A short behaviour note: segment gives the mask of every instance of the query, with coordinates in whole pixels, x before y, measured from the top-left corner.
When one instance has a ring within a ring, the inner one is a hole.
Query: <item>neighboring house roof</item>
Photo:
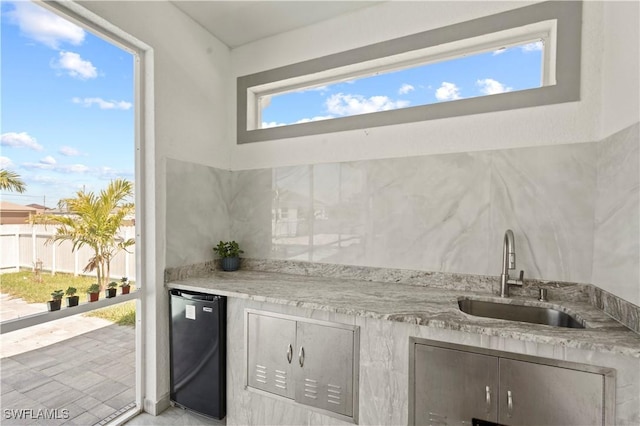
[[[0,224],[22,224],[27,223],[31,215],[35,215],[38,211],[38,210],[32,207],[17,204],[5,201],[0,201]]]
[[[39,210],[52,210],[52,209],[43,205],[38,204],[34,203],[30,204],[28,204],[27,207],[31,207],[36,209]]]
[[[33,213],[37,212],[37,209],[32,207],[17,204],[5,201],[0,201],[0,211],[23,212],[23,211],[28,212],[33,212]]]

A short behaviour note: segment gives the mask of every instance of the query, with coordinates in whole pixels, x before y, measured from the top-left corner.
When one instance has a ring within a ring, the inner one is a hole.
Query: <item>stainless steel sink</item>
[[[459,309],[464,312],[470,315],[498,319],[548,325],[557,327],[578,328],[585,328],[581,322],[566,313],[550,308],[497,303],[477,300],[464,299],[458,301]]]

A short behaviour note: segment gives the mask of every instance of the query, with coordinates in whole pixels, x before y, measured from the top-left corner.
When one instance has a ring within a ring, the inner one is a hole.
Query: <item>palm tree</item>
[[[0,169],[0,190],[5,190],[22,193],[26,191],[26,187],[25,183],[21,180],[19,175],[17,173],[4,169]]]
[[[136,242],[133,238],[126,240],[117,234],[125,217],[134,210],[134,204],[126,201],[133,195],[133,186],[131,182],[121,179],[115,179],[97,195],[92,192],[78,191],[75,198],[61,199],[58,205],[61,210],[65,210],[71,215],[65,216],[46,214],[38,215],[31,223],[51,223],[59,225],[55,234],[48,240],[52,242],[72,241],[72,252],[86,245],[93,249],[93,256],[83,270],[89,272],[96,270],[98,283],[103,291],[110,278],[110,261],[121,251],[125,251]]]

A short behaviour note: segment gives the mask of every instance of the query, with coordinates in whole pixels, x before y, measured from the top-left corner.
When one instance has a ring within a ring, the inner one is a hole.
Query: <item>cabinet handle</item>
[[[291,344],[289,344],[287,350],[287,359],[289,364],[291,364],[293,355],[293,349]]]
[[[304,351],[304,347],[301,346],[299,352],[299,363],[300,367],[303,367],[304,363],[305,354]]]
[[[490,413],[491,409],[491,391],[489,386],[486,386],[485,389],[486,409],[486,413]]]
[[[513,400],[512,393],[509,389],[507,392],[507,411],[508,417],[512,417],[513,409]]]

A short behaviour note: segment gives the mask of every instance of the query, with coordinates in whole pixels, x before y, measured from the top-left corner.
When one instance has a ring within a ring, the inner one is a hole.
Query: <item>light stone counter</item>
[[[590,350],[640,358],[640,336],[585,301],[569,295],[564,300],[559,289],[550,302],[542,303],[531,297],[515,297],[502,300],[483,288],[479,291],[428,287],[424,286],[331,277],[327,278],[284,273],[242,270],[234,272],[210,271],[206,275],[167,281],[168,288],[206,292],[236,298],[369,318],[513,339],[579,349]],[[456,302],[462,298],[467,298],[539,306],[548,306],[571,314],[584,322],[586,329],[572,329],[470,316],[460,311]]]

